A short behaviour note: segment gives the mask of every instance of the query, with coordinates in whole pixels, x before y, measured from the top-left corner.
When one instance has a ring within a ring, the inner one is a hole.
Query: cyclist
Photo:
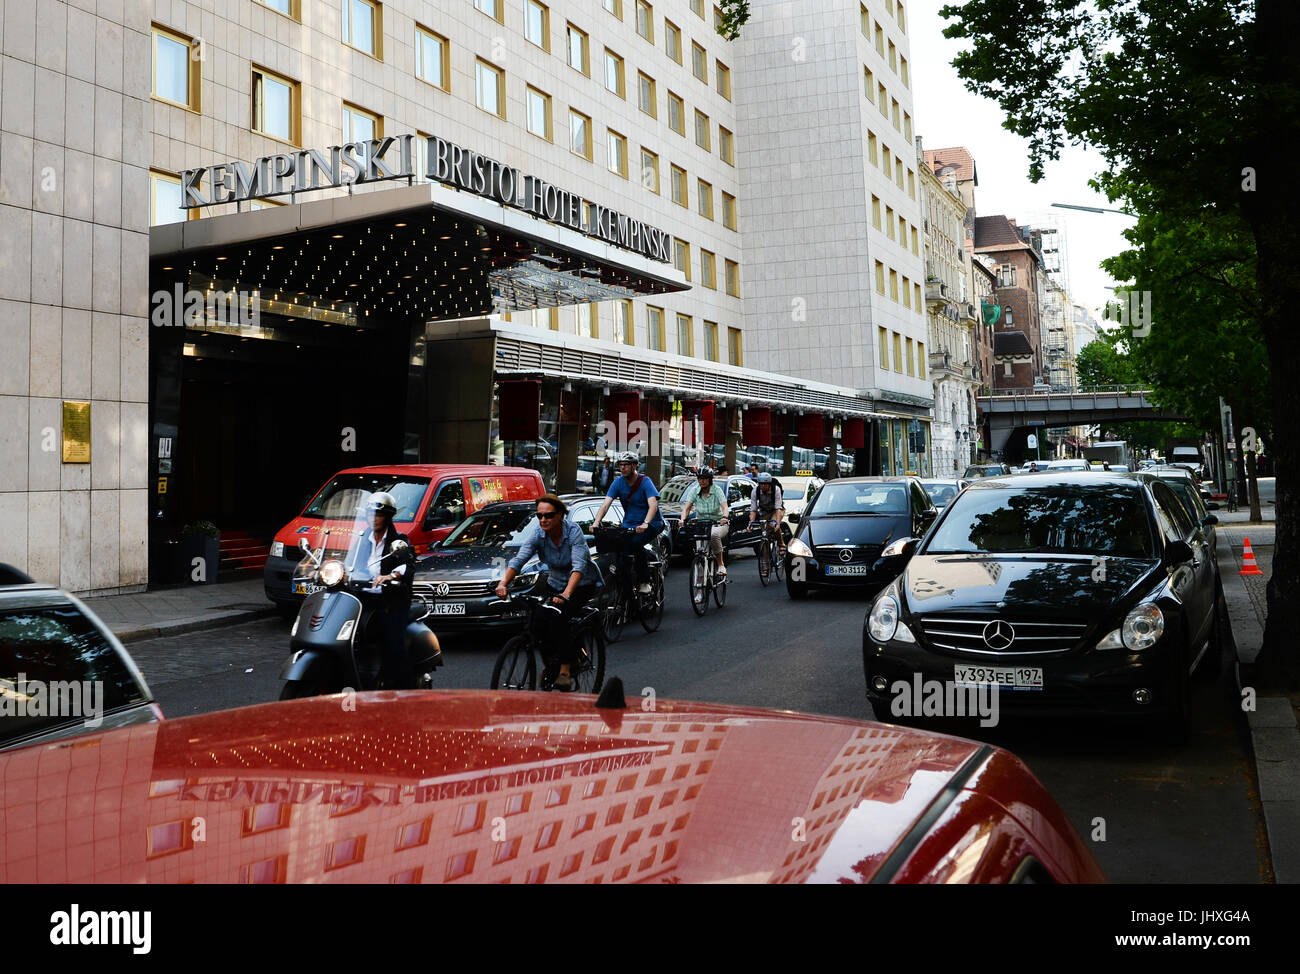
[[[537,526],[524,537],[518,553],[509,563],[504,577],[495,590],[498,598],[507,599],[508,586],[535,553],[548,570],[546,584],[552,596],[551,603],[559,609],[559,613],[548,613],[547,641],[559,665],[559,672],[553,684],[557,690],[573,689],[570,671],[575,656],[573,642],[568,633],[568,623],[576,611],[584,606],[594,594],[596,576],[582,528],[567,516],[567,505],[559,498],[548,493],[536,501]]]
[[[776,555],[782,558],[784,554],[784,539],[779,527],[784,517],[783,494],[780,484],[774,480],[770,473],[764,472],[757,475],[756,480],[758,485],[752,499],[749,526],[753,527],[760,514],[776,529],[775,534]]]
[[[658,510],[658,492],[650,477],[638,472],[639,459],[636,453],[625,452],[619,455],[617,462],[620,475],[610,486],[606,497],[594,519],[595,524],[600,524],[615,498],[620,500],[624,509],[623,527],[636,531],[624,540],[619,555],[619,561],[630,552],[635,556],[635,570],[639,593],[651,594],[646,546],[664,530],[665,524]]]
[[[712,468],[702,466],[697,475],[697,482],[687,489],[682,498],[681,524],[684,524],[694,508],[701,521],[714,523],[710,533],[710,545],[718,561],[718,576],[725,577],[727,573],[725,563],[723,542],[729,531],[728,515],[729,509],[725,494],[715,483]]]

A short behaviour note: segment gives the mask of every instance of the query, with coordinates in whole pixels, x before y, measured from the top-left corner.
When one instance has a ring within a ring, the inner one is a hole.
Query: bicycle
[[[710,538],[715,522],[691,519],[682,528],[686,537],[694,543],[694,552],[688,576],[690,603],[695,614],[701,617],[707,613],[710,594],[719,609],[726,603],[727,577],[717,573],[717,562],[712,550]]]
[[[544,691],[553,690],[560,665],[549,651],[546,636],[546,612],[559,613],[560,609],[552,604],[549,595],[536,595],[529,593],[515,596],[514,601],[523,603],[529,616],[524,630],[507,641],[500,652],[493,668],[490,689],[523,690],[538,690],[538,660],[542,662],[539,687]],[[577,651],[570,669],[573,692],[599,693],[602,687],[605,664],[605,642],[601,617],[602,609],[597,603],[585,605],[570,621],[569,632],[577,641]],[[509,599],[492,601],[491,606],[507,605],[513,600]]]
[[[777,535],[778,529],[774,520],[765,520],[762,536],[757,547],[757,559],[760,582],[765,587],[773,573],[778,581],[784,577],[784,559],[781,542]]]
[[[647,547],[650,593],[640,593],[635,584],[635,555],[629,552],[621,555],[609,569],[614,577],[605,585],[603,598],[604,620],[603,637],[610,645],[619,639],[626,624],[634,617],[638,619],[647,633],[656,631],[662,622],[664,607],[664,570],[654,545]],[[635,535],[635,530],[620,526],[599,525],[592,529],[598,553],[617,555],[627,537]]]

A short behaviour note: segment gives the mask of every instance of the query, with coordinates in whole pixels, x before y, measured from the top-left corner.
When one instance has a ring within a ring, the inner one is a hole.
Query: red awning
[[[770,407],[751,407],[745,410],[744,419],[744,439],[747,444],[768,446],[772,431],[772,413]]]
[[[714,434],[714,423],[715,405],[713,400],[684,400],[683,405],[682,443],[684,447],[692,448],[714,442],[711,438]],[[699,428],[703,444],[696,444],[695,439],[696,420],[699,420]]]
[[[641,419],[640,411],[641,393],[638,389],[611,393],[605,400],[605,420],[613,429],[613,441],[609,446],[614,449],[623,450],[629,449],[633,424],[639,424]]]
[[[860,449],[866,447],[865,432],[865,418],[848,418],[842,423],[841,447],[845,449]]]
[[[822,449],[825,441],[824,436],[825,430],[822,413],[810,413],[798,416],[797,433],[797,442],[799,446],[810,449]]]

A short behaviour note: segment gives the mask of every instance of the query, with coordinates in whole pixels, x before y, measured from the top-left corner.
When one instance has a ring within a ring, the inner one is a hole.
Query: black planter
[[[219,537],[200,535],[187,535],[168,545],[169,563],[169,581],[174,583],[197,584],[211,584],[216,582],[220,559]],[[203,581],[199,582],[194,578],[195,558],[202,558],[204,562]]]

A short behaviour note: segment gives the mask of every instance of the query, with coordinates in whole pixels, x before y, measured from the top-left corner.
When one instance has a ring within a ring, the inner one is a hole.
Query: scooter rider
[[[537,526],[524,538],[517,554],[509,563],[504,577],[495,590],[498,598],[507,599],[509,585],[535,553],[548,570],[546,581],[552,604],[560,610],[558,614],[548,612],[547,642],[560,667],[554,686],[560,690],[572,690],[570,669],[574,659],[574,647],[568,632],[568,622],[594,593],[592,563],[582,528],[568,517],[565,503],[554,495],[546,494],[536,501]]]
[[[392,522],[397,510],[395,498],[387,492],[377,492],[370,497],[364,508],[371,514],[372,532],[365,534],[353,552],[353,563],[345,567],[353,577],[371,579],[372,585],[362,590],[361,595],[366,614],[362,621],[364,630],[375,625],[382,641],[384,682],[387,689],[411,689],[415,682],[406,650],[404,637],[412,596],[414,551]]]
[[[639,459],[636,453],[624,452],[617,458],[620,475],[611,485],[593,523],[601,524],[614,499],[622,501],[624,510],[623,527],[635,530],[635,534],[624,540],[619,559],[630,552],[634,554],[638,591],[645,595],[650,593],[648,558],[646,548],[665,528],[665,523],[659,512],[658,491],[650,477],[638,472]]]

